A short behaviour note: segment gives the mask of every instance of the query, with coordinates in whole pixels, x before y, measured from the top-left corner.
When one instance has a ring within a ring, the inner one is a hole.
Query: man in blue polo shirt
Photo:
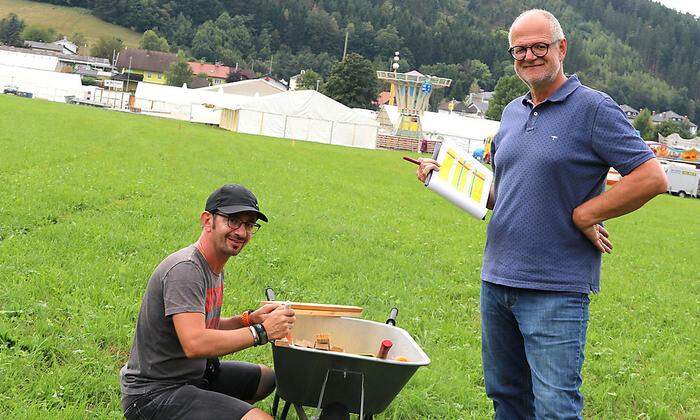
[[[634,130],[617,104],[607,95],[582,85],[574,74],[567,78],[563,71],[563,60],[567,51],[567,42],[557,18],[543,10],[529,10],[518,16],[510,28],[509,40],[516,73],[530,89],[529,93],[509,103],[503,111],[501,125],[491,147],[494,181],[490,203],[493,213],[488,227],[482,274],[481,305],[482,327],[482,352],[486,393],[493,401],[496,419],[533,418],[580,418],[584,400],[580,392],[588,316],[589,293],[600,291],[601,254],[612,252],[613,244],[601,222],[636,210],[656,195],[666,191],[666,177],[653,154]],[[613,189],[605,191],[605,179],[610,166],[624,176]],[[435,161],[423,158],[417,174],[422,181],[430,170],[440,170]]]

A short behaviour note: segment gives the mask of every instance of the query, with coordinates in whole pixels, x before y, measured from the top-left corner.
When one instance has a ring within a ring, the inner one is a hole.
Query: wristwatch
[[[253,345],[255,346],[259,345],[259,336],[257,333],[256,329],[252,326],[250,326],[246,327],[250,330],[254,340]]]
[[[268,339],[266,331],[263,325],[261,324],[253,324],[252,326],[257,334],[258,338],[257,343],[255,343],[256,346],[263,345],[268,343]]]

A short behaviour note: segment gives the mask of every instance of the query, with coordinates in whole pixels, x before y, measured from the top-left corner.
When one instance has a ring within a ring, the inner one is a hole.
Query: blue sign
[[[426,94],[431,92],[432,90],[432,85],[430,82],[426,81],[421,85],[421,91]]]

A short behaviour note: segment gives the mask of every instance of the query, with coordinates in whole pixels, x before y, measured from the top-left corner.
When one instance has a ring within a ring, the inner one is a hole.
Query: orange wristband
[[[241,315],[243,327],[247,327],[251,326],[250,317],[251,310],[245,310]]]

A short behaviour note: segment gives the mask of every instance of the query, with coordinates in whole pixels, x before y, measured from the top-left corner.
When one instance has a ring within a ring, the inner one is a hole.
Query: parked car
[[[29,98],[33,98],[33,93],[31,92],[27,92],[19,90],[18,86],[12,85],[6,85],[3,89],[3,93],[5,94],[9,94],[21,97]]]
[[[3,89],[3,94],[11,94],[15,95],[19,92],[19,88],[17,86],[13,85],[6,85]]]

